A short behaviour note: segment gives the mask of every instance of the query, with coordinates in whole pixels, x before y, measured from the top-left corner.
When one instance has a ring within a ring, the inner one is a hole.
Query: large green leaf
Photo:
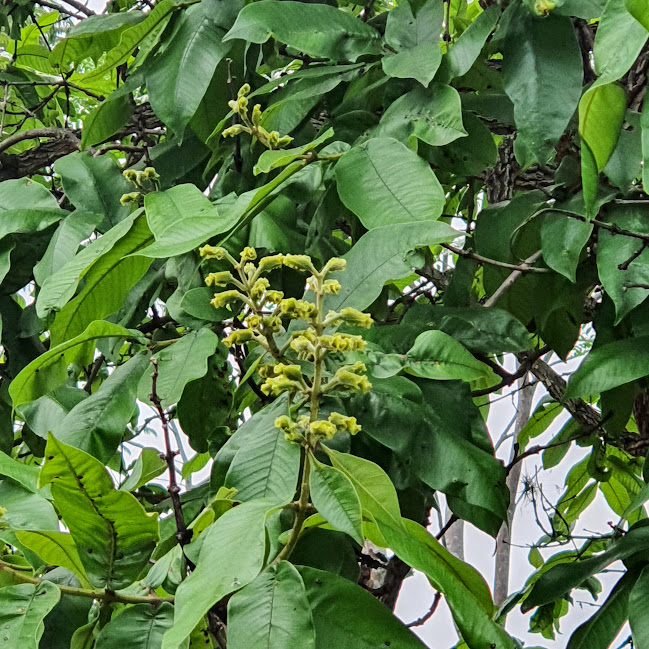
[[[78,362],[85,366],[92,361],[92,354],[96,340],[106,338],[133,338],[138,336],[137,332],[132,331],[111,323],[103,321],[97,321],[90,324],[85,331],[76,337],[48,350],[26,366],[11,383],[9,391],[14,407],[26,402],[32,401],[62,385],[67,379],[67,365]]]
[[[581,53],[570,17],[552,15],[542,18],[534,17],[526,7],[520,4],[518,10],[510,19],[504,48],[502,72],[504,87],[514,106],[514,115],[518,134],[515,143],[517,157],[521,164],[546,163],[577,107],[581,94],[583,73]]]
[[[144,448],[142,452],[130,470],[130,474],[126,480],[120,485],[119,489],[123,491],[134,491],[143,485],[149,482],[167,470],[167,463],[161,455],[159,450],[154,448]]]
[[[158,524],[156,515],[148,514],[132,494],[116,490],[111,478],[103,464],[86,453],[60,442],[50,434],[45,453],[46,460],[41,471],[39,485],[51,484],[55,503],[74,540],[89,580],[95,586],[118,590],[132,584],[146,566],[158,539]]]
[[[356,214],[367,229],[398,223],[436,220],[442,213],[445,202],[444,190],[427,163],[403,144],[391,138],[375,138],[351,149],[343,155],[335,167],[338,194],[346,207]]]
[[[198,108],[209,86],[217,66],[231,49],[232,43],[223,42],[223,37],[231,26],[235,16],[245,3],[241,0],[204,0],[183,12],[169,44],[146,68],[146,85],[151,105],[157,115],[176,135],[181,135]]]
[[[16,532],[16,536],[22,545],[33,551],[43,560],[45,565],[51,565],[64,567],[74,573],[84,587],[91,587],[73,539],[71,535],[63,532],[50,531],[23,530]]]
[[[38,649],[40,640],[44,630],[43,620],[59,601],[60,591],[55,585],[49,582],[44,582],[38,585],[24,584],[0,588],[0,626],[2,630],[2,639],[7,648],[12,647],[23,649]]]
[[[52,311],[59,310],[73,297],[80,282],[95,261],[112,248],[123,237],[129,232],[135,220],[141,213],[139,210],[116,225],[103,235],[92,242],[80,251],[55,271],[53,275],[46,277],[43,282],[36,301],[36,312],[39,317],[44,318]]]
[[[77,210],[65,217],[50,240],[47,250],[41,259],[33,268],[34,278],[39,286],[43,286],[46,280],[65,265],[77,252],[81,242],[88,238],[100,222],[103,217],[97,214]]]
[[[541,237],[543,256],[544,260],[548,266],[574,283],[576,279],[576,271],[582,250],[591,236],[593,228],[592,224],[587,223],[559,214],[544,214],[541,230]]]
[[[275,566],[271,566],[263,572],[253,581],[232,597],[228,604],[228,648],[233,649],[248,649],[253,646],[257,649],[316,649],[314,625],[310,605],[302,578],[296,568],[286,561],[282,561]]]
[[[456,235],[455,231],[443,222],[430,222],[387,225],[376,228],[365,234],[344,257],[347,262],[343,287],[338,295],[329,297],[326,301],[327,308],[339,310],[345,307],[366,308],[378,297],[385,283],[389,280],[398,279],[410,274],[412,266],[408,258],[410,252],[417,247],[434,245],[439,243],[452,241]]]
[[[236,496],[238,500],[247,501],[265,499],[272,503],[285,504],[292,499],[296,491],[300,465],[300,445],[287,441],[282,430],[274,426],[269,426],[263,418],[262,423],[256,431],[254,443],[245,445],[236,452],[225,479],[225,486],[235,488],[237,492]]]
[[[649,102],[646,102],[643,106],[641,117],[641,143],[642,159],[643,163],[642,168],[642,180],[645,193],[649,190]]]
[[[176,592],[174,625],[164,636],[162,649],[177,649],[212,606],[224,597],[253,581],[262,569],[266,551],[266,538],[265,523],[267,515],[274,505],[265,501],[254,501],[239,505],[223,515],[206,531],[196,568],[187,579],[182,582]]]
[[[179,6],[171,0],[160,0],[144,20],[122,31],[118,44],[109,51],[101,65],[84,73],[75,73],[72,78],[77,85],[86,86],[127,61],[131,54],[167,17],[167,16]]]
[[[634,18],[625,5],[625,0],[607,0],[605,8],[596,31],[593,49],[593,55],[596,72],[598,76],[597,85],[619,80],[630,68],[636,60],[649,36],[648,30]],[[647,10],[645,4],[644,9],[645,15]],[[620,38],[620,34],[624,34],[624,38]]]
[[[591,351],[575,373],[570,378],[566,392],[566,398],[586,397],[598,394],[616,387],[649,375],[649,336],[617,340],[601,346]]]
[[[52,432],[58,440],[88,453],[103,462],[108,462],[124,438],[127,423],[131,420],[137,409],[135,402],[137,387],[142,375],[149,365],[149,356],[145,352],[135,356],[114,370],[95,392],[72,408],[62,420],[52,423]]]
[[[602,285],[615,304],[615,324],[619,323],[622,319],[649,296],[649,291],[646,287],[649,283],[649,252],[645,247],[643,242],[631,237],[621,237],[605,230],[598,233],[597,260],[597,268]],[[635,232],[646,232],[649,225],[649,211],[641,205],[614,205],[609,208],[603,219],[615,226]]]
[[[376,131],[376,135],[392,137],[408,144],[411,148],[416,149],[418,139],[432,146],[442,146],[467,135],[462,123],[462,114],[460,97],[455,88],[444,84],[433,83],[427,88],[418,87],[395,100],[386,110]]]
[[[218,337],[208,328],[204,328],[197,331],[188,333],[178,341],[162,350],[155,355],[158,367],[157,388],[157,394],[164,408],[179,402],[187,382],[203,377],[207,371],[208,359],[215,353],[216,347],[219,343]],[[152,386],[152,380],[153,366],[141,378],[138,389],[138,398],[145,403],[151,403],[150,397]]]
[[[395,52],[385,55],[382,60],[383,71],[389,76],[399,78],[412,78],[418,80],[423,86],[427,86],[435,75],[442,59],[440,43],[441,26],[443,21],[443,3],[436,0],[431,0],[420,7],[415,16],[409,3],[403,3],[388,13],[385,35],[386,42]]]
[[[343,472],[335,468],[322,464],[312,457],[311,462],[310,485],[312,502],[320,514],[334,527],[347,534],[362,546],[364,542],[362,531],[362,516],[360,500],[353,485]]]
[[[647,649],[649,646],[649,619],[646,614],[646,609],[647,597],[649,597],[649,566],[642,569],[628,596],[628,617],[632,632],[634,648],[641,649]]]
[[[66,304],[56,316],[50,331],[53,346],[79,335],[91,322],[101,319],[118,311],[123,305],[127,296],[133,287],[144,275],[151,263],[149,259],[133,255],[149,244],[153,238],[145,220],[141,218],[135,220],[129,232],[95,262],[86,273],[83,289],[76,297]]]
[[[424,649],[425,645],[390,612],[388,608],[377,599],[351,581],[337,575],[312,568],[302,566],[298,568],[306,587],[306,592],[312,612],[316,635],[315,649],[329,649],[333,647],[354,647],[354,649],[374,649],[380,647],[394,647],[400,649]]]
[[[132,191],[133,187],[122,175],[120,170],[112,159],[107,156],[92,157],[88,152],[76,152],[57,160],[54,166],[56,173],[60,174],[63,187],[67,198],[76,208],[103,215],[110,227],[128,216],[130,208],[121,204],[120,199],[123,194]]]
[[[81,145],[82,149],[94,146],[103,142],[116,135],[129,121],[133,112],[133,106],[127,94],[116,91],[92,110],[86,117],[83,122]]]
[[[8,180],[0,183],[0,210],[4,211],[16,209],[58,209],[57,201],[44,185],[34,182],[27,178]]]
[[[172,626],[174,614],[174,607],[170,604],[166,602],[157,607],[148,604],[138,604],[128,607],[115,617],[102,628],[96,640],[95,649],[114,649],[120,647],[128,647],[128,649],[160,649],[164,633]]]
[[[328,5],[296,2],[279,2],[275,0],[263,0],[246,6],[239,14],[235,23],[223,40],[241,39],[254,43],[265,43],[270,37],[297,50],[313,56],[328,58],[335,61],[354,61],[360,56],[367,54],[378,54],[380,50],[380,34],[368,25],[348,14]]]
[[[223,218],[205,195],[195,185],[182,184],[165,191],[148,194],[145,198],[145,208],[149,226],[155,237],[155,243],[141,251],[140,254],[152,257],[168,257],[184,253],[196,248],[211,237],[227,230],[233,224],[228,220]]]
[[[38,468],[34,466],[30,466],[16,460],[11,457],[4,452],[0,452],[0,476],[10,479],[29,491],[37,493],[38,472]]]
[[[604,167],[612,154],[618,141],[626,110],[626,96],[622,87],[614,83],[603,85],[594,85],[584,94],[579,103],[579,133],[581,140],[582,155],[581,160],[582,182],[585,202],[589,215],[594,216],[593,211],[597,194],[598,186],[597,182],[599,173]]]

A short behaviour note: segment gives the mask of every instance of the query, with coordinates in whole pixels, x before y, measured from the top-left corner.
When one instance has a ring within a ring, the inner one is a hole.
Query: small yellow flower
[[[328,416],[328,421],[332,423],[337,429],[340,432],[346,431],[353,435],[361,431],[361,426],[357,424],[357,421],[355,417],[345,416],[337,412],[333,412]]]
[[[311,433],[320,438],[327,439],[331,439],[335,435],[337,431],[336,426],[332,423],[328,421],[322,420],[317,420],[310,423],[309,427]]]
[[[302,386],[299,382],[288,379],[282,375],[283,376],[268,377],[261,386],[261,391],[267,395],[278,396],[285,392],[296,392],[302,389]]]
[[[300,271],[305,271],[315,273],[315,269],[310,256],[306,255],[301,255],[289,254],[284,256],[284,265],[290,268]]]
[[[259,278],[252,287],[250,291],[250,295],[253,300],[257,301],[262,298],[263,294],[270,285],[269,279],[265,278]]]
[[[237,124],[225,129],[222,133],[222,137],[234,137],[238,135],[242,132],[248,132],[248,129],[241,125]]]
[[[366,376],[357,374],[344,368],[341,368],[336,372],[335,377],[339,385],[350,390],[366,393],[371,389],[371,385]]]
[[[137,176],[137,172],[135,170],[131,169],[127,169],[122,172],[123,175],[126,180],[135,184]]]
[[[266,294],[265,299],[267,303],[273,304],[277,305],[280,304],[284,297],[284,293],[282,291],[274,290],[269,290]]]
[[[215,308],[220,308],[232,302],[237,301],[242,301],[243,296],[239,292],[235,290],[229,290],[215,294],[213,299],[211,301],[212,306]]]
[[[205,277],[205,285],[210,286],[223,287],[232,282],[233,278],[232,274],[228,271],[224,271],[220,272],[210,273]]]
[[[161,177],[159,175],[153,167],[146,167],[143,172],[143,178],[146,180],[157,180]]]
[[[224,247],[214,247],[210,245],[204,245],[199,249],[199,253],[202,258],[222,260],[222,259],[226,258],[227,252]]]
[[[238,91],[237,96],[239,98],[245,96],[250,93],[251,88],[249,84],[245,83]]]
[[[314,342],[306,335],[299,335],[294,337],[290,344],[291,349],[296,352],[300,360],[313,360],[315,353],[315,349]]]
[[[260,104],[255,104],[252,111],[251,120],[253,124],[253,125],[257,126],[261,123],[262,112]]]
[[[346,260],[341,258],[331,258],[326,264],[323,270],[323,274],[327,274],[331,272],[335,272],[344,271],[346,267]]]
[[[343,308],[340,313],[341,318],[346,322],[353,325],[366,328],[370,328],[372,324],[372,319],[370,315],[350,307]]]
[[[225,338],[223,340],[224,345],[229,348],[235,345],[240,345],[250,341],[254,338],[254,332],[249,329],[241,329],[234,331]]]
[[[282,323],[280,318],[276,316],[263,316],[262,320],[262,324],[265,330],[272,331],[270,332],[277,333],[282,330]]]
[[[303,380],[301,366],[293,364],[288,365],[281,363],[277,363],[274,367],[274,373],[278,376],[282,375],[291,380],[300,382]]]
[[[120,201],[121,205],[126,205],[130,203],[137,202],[141,196],[140,192],[129,192],[131,193],[126,193],[121,196]]]
[[[250,247],[245,247],[241,253],[241,259],[242,263],[256,260],[257,254],[254,248]]]
[[[340,283],[336,280],[325,280],[323,286],[323,290],[325,294],[338,294],[342,287]]]
[[[254,329],[259,329],[263,320],[261,316],[254,314],[246,317],[245,323],[249,328]]]
[[[284,259],[284,254],[275,254],[277,255],[268,256],[261,259],[259,263],[259,268],[261,272],[268,272],[272,270],[282,266]]]

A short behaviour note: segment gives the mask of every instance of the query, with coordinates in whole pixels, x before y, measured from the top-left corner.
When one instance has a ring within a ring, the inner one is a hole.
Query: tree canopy
[[[513,649],[521,644],[504,627],[511,610],[532,611],[530,629],[552,639],[578,588],[599,594],[598,575],[617,559],[625,562],[620,580],[591,618],[571,635],[569,648],[605,649],[629,620],[635,647],[648,647],[649,529],[643,504],[648,499],[649,393],[649,104],[647,100],[649,9],[646,0],[257,0],[111,0],[100,14],[77,0],[12,0],[0,6],[0,479],[0,646],[10,649],[292,649],[424,647],[423,642],[392,613],[402,582],[412,568],[423,573],[450,608],[464,648]],[[570,467],[563,494],[550,504],[549,521],[530,552],[530,579],[521,591],[493,590],[476,570],[446,549],[444,536],[460,520],[494,536],[507,535],[522,459],[539,453],[545,470],[569,461],[574,444],[589,449],[586,458]],[[548,393],[518,432],[510,462],[498,460],[485,421],[493,402],[518,381],[533,380]],[[607,534],[576,538],[572,530],[599,492],[618,518]],[[425,528],[443,498],[453,515],[435,537]],[[568,383],[546,360],[584,357]],[[570,419],[548,445],[534,442],[564,410]]]

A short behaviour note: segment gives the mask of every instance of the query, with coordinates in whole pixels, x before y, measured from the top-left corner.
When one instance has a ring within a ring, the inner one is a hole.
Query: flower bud
[[[146,180],[157,180],[161,177],[159,175],[153,167],[146,167],[143,172],[143,178]]]
[[[340,315],[341,317],[346,323],[365,328],[370,328],[372,324],[372,319],[369,314],[361,312],[358,310],[351,307],[347,307],[341,310]]]
[[[222,259],[226,258],[227,252],[224,247],[214,247],[210,245],[204,245],[199,249],[199,253],[202,258],[222,260]]]
[[[333,412],[328,416],[328,421],[335,425],[339,433],[346,431],[353,435],[361,431],[361,426],[357,424],[356,418],[342,415],[341,413]]]
[[[131,193],[126,193],[121,196],[120,201],[121,205],[126,205],[130,203],[137,202],[141,196],[140,192],[129,192]]]
[[[234,137],[238,135],[246,129],[242,125],[237,124],[225,129],[222,133],[222,137]]]
[[[323,286],[323,290],[325,294],[338,294],[341,288],[341,284],[337,280],[333,280],[325,280]]]
[[[274,371],[275,375],[282,375],[291,380],[297,381],[299,382],[303,380],[301,366],[293,364],[288,365],[281,363],[277,363],[274,367]]]
[[[205,284],[208,286],[224,287],[228,284],[232,282],[233,278],[232,274],[228,271],[222,271],[208,274],[205,279]]]
[[[283,300],[284,294],[282,291],[272,290],[268,290],[265,298],[267,302],[271,304],[278,305]]]
[[[256,301],[261,299],[266,289],[269,287],[270,283],[268,279],[264,277],[257,280],[253,286],[250,291],[250,295],[252,299]]]
[[[284,255],[280,253],[275,255],[263,257],[259,262],[259,268],[261,272],[268,272],[282,266],[284,259]]]
[[[251,88],[249,84],[245,83],[238,91],[237,96],[239,98],[243,97],[250,93]]]
[[[305,271],[314,273],[316,272],[310,256],[306,255],[301,255],[289,254],[284,256],[284,265],[290,268],[300,271]]]
[[[336,434],[337,430],[335,425],[328,421],[321,420],[317,420],[310,423],[309,428],[311,433],[317,437],[324,439],[330,439]]]
[[[257,126],[260,124],[262,116],[262,112],[260,104],[255,104],[253,108],[251,119],[253,125]]]
[[[223,340],[224,345],[229,348],[235,345],[240,345],[250,341],[254,339],[254,334],[252,330],[248,329],[242,329],[234,331],[225,338]]]
[[[213,299],[211,301],[212,306],[215,308],[220,308],[232,302],[237,301],[243,301],[243,297],[238,291],[234,290],[229,290],[215,294]]]
[[[331,258],[326,264],[323,269],[323,274],[327,274],[331,272],[335,272],[344,271],[346,267],[346,260],[341,258]]]
[[[252,261],[256,260],[257,256],[255,249],[251,247],[245,247],[241,253],[241,261],[244,262]]]
[[[263,393],[267,395],[278,396],[285,392],[296,392],[302,389],[302,386],[299,382],[288,379],[284,375],[280,376],[267,378],[260,388]]]
[[[127,169],[122,172],[122,174],[127,181],[134,183],[136,182],[137,174],[136,170],[131,169]]]

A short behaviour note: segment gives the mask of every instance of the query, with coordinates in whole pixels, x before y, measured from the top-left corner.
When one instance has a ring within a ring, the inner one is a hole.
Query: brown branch
[[[78,13],[73,12],[55,3],[48,0],[35,0],[35,4],[44,7],[52,9],[60,13],[73,18],[81,20],[84,19],[84,16]]]
[[[407,624],[406,626],[409,628],[420,626],[424,624],[433,616],[437,609],[441,599],[441,592],[436,592],[431,605],[428,611],[422,616],[414,621]]]
[[[70,132],[68,129],[49,127],[43,127],[45,128],[40,128],[23,131],[16,133],[0,142],[0,154],[20,142],[31,139],[46,138],[53,138],[62,139],[70,136]]]
[[[96,15],[95,12],[82,3],[77,0],[60,0],[69,6],[73,7],[88,17]]]
[[[504,268],[524,273],[528,272],[537,273],[548,273],[552,272],[550,269],[546,268],[533,267],[525,263],[517,265],[488,258],[478,254],[470,250],[460,249],[448,244],[441,244],[441,246],[455,254],[473,259],[483,264],[492,265],[496,267]]]
[[[496,290],[489,299],[485,301],[483,307],[493,307],[495,304],[516,280],[525,272],[519,268],[519,269],[513,271]],[[526,259],[521,266],[526,267],[532,264],[542,256],[542,251],[539,250]]]
[[[446,534],[453,524],[459,520],[455,514],[452,514],[446,523],[441,529],[435,536],[436,539],[439,540]]]
[[[150,399],[157,411],[161,421],[165,447],[165,453],[160,455],[167,462],[169,477],[169,484],[168,491],[170,495],[177,530],[176,534],[176,538],[179,544],[183,546],[190,542],[192,534],[187,528],[185,524],[180,497],[180,489],[176,481],[175,462],[175,457],[177,452],[171,450],[171,444],[169,432],[168,419],[161,402],[161,400],[157,392],[157,383],[159,374],[158,369],[158,361],[155,357],[150,360],[153,366],[152,381],[152,391],[150,395]],[[188,559],[187,561],[192,569],[195,567]]]
[[[88,377],[84,389],[88,394],[91,394],[92,386],[105,360],[105,356],[101,353],[95,360],[92,365],[88,373]]]

